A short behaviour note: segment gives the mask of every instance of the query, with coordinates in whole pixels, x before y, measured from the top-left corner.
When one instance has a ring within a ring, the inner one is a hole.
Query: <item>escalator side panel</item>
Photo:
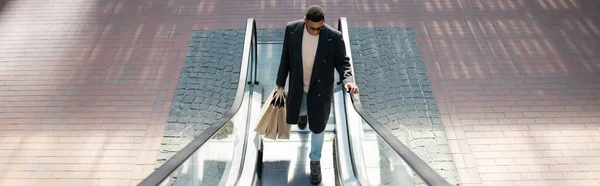
[[[262,169],[261,163],[262,157],[262,146],[263,142],[262,139],[254,130],[257,125],[257,123],[260,119],[260,114],[262,103],[262,95],[264,90],[262,86],[254,85],[251,97],[251,104],[249,112],[250,118],[248,125],[247,132],[248,139],[246,142],[246,149],[244,152],[245,157],[244,160],[241,175],[236,185],[246,185],[246,183],[253,183],[253,185],[257,182],[259,182],[258,177],[259,176],[255,174]]]
[[[354,168],[351,153],[350,141],[349,136],[351,134],[348,130],[348,121],[346,115],[346,110],[343,91],[339,90],[334,93],[335,106],[334,109],[335,116],[338,123],[336,126],[336,144],[334,148],[336,148],[336,161],[335,161],[338,174],[338,178],[341,185],[348,186],[352,186],[359,185],[358,181],[355,176]]]

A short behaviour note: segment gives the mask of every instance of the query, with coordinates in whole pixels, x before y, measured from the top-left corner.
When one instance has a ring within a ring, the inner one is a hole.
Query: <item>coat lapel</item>
[[[295,64],[297,68],[301,69],[301,72],[303,69],[302,60],[302,41],[303,33],[304,33],[302,29],[304,28],[304,22],[302,21],[301,20],[295,30],[292,32],[295,37],[292,39],[294,39],[293,43],[295,43],[293,56],[294,54],[294,59],[296,59]],[[303,74],[301,73],[300,73],[301,75]]]

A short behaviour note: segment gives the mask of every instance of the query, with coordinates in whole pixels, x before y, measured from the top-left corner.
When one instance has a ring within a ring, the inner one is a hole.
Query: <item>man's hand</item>
[[[283,91],[284,89],[284,87],[278,86],[277,87],[277,91]]]
[[[344,86],[344,88],[347,92],[352,93],[354,94],[359,93],[359,88],[353,83],[346,83]]]

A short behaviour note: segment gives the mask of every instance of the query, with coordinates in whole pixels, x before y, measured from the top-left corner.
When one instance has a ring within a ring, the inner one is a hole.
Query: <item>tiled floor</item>
[[[289,20],[302,18],[302,10],[312,3],[320,3],[326,8],[328,20],[332,25],[339,16],[348,16],[350,27],[376,27],[401,26],[415,28],[435,94],[440,107],[462,183],[469,185],[600,185],[600,137],[600,55],[600,1],[584,0],[422,0],[336,1],[211,1],[176,0],[170,1],[130,1],[106,0],[41,2],[32,0],[4,0],[0,5],[0,185],[14,186],[35,185],[134,185],[152,171],[164,125],[192,29],[243,28],[246,17],[256,17],[260,28],[280,28]]]

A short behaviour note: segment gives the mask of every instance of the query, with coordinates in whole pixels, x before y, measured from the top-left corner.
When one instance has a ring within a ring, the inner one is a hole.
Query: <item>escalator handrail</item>
[[[439,186],[443,186],[445,185],[450,186],[450,184],[444,179],[433,169],[410,149],[399,140],[387,129],[364,109],[361,103],[359,94],[350,94],[351,99],[355,110],[382,139],[390,145],[390,146],[428,185]],[[343,34],[348,32],[347,19],[344,17],[340,17],[338,24],[338,28]],[[352,67],[351,69],[354,76],[352,77],[355,81],[354,65],[351,57],[349,60]],[[346,47],[349,48],[350,43],[349,38],[344,38]],[[346,51],[347,53],[352,51]]]
[[[353,165],[354,175],[357,179],[358,185],[363,186],[369,186],[371,185],[366,175],[366,171],[364,163],[364,158],[361,151],[363,150],[362,145],[362,136],[356,133],[352,133],[349,140]],[[349,40],[349,34],[347,30],[344,29],[347,27],[347,21],[345,17],[340,17],[338,20],[338,29],[347,42],[345,42],[346,55],[347,55],[349,59],[352,65],[352,54],[350,45]],[[361,126],[363,122],[357,122],[356,117],[357,113],[352,111],[353,107],[348,104],[352,104],[351,99],[349,94],[342,90],[342,92],[344,99],[344,103],[346,107],[346,117],[353,118],[348,120],[347,125],[356,125],[356,123],[360,123]],[[353,132],[362,132],[355,129],[355,127],[363,128],[360,126],[348,126],[349,130]],[[354,70],[355,69],[351,68],[352,74],[354,74]],[[342,84],[341,78],[339,84]],[[350,103],[346,102],[349,101]],[[343,84],[342,87],[343,90]]]
[[[205,143],[221,129],[224,127],[227,122],[231,120],[240,109],[243,99],[245,99],[244,94],[247,87],[247,76],[250,56],[251,54],[251,46],[255,39],[256,31],[253,18],[249,18],[245,30],[245,34],[239,79],[234,101],[232,105],[224,114],[221,118],[212,124],[204,131],[164,163],[138,184],[138,186],[158,186],[175,171],[191,156]]]

